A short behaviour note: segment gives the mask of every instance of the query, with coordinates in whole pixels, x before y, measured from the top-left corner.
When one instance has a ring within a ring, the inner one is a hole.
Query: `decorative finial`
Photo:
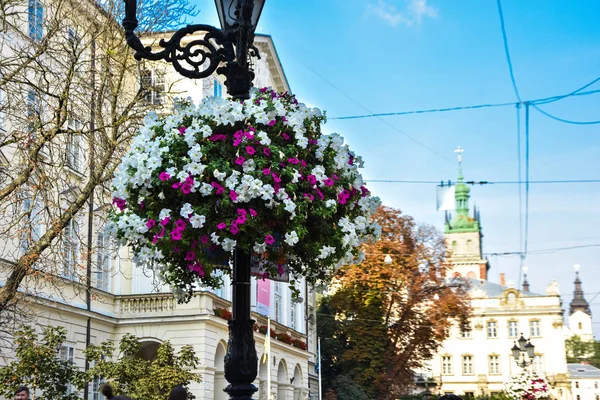
[[[578,273],[581,267],[579,264],[574,264],[573,267],[576,273]]]
[[[462,154],[464,151],[465,150],[460,147],[461,146],[457,146],[457,147],[454,151],[457,155],[458,162],[461,163],[462,161]]]
[[[522,272],[525,274],[527,274],[528,271],[528,267],[527,266],[523,266],[522,268]]]

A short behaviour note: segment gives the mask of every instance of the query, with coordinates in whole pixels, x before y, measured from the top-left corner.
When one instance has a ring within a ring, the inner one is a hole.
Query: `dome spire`
[[[457,154],[458,166],[458,181],[455,187],[455,194],[456,210],[457,216],[468,217],[469,211],[469,194],[470,190],[468,186],[464,183],[464,179],[462,167],[462,161],[463,159],[462,154],[465,150],[459,146],[453,151]]]
[[[579,276],[580,267],[577,263],[574,267],[576,274],[576,278],[574,282],[575,286],[573,299],[570,304],[570,315],[574,314],[577,311],[582,311],[587,314],[591,316],[591,313],[588,302],[585,300],[584,293],[582,287],[582,282]]]
[[[522,270],[523,274],[523,278],[522,291],[526,293],[530,291],[530,286],[528,281],[527,278],[528,267],[527,266],[523,266]]]

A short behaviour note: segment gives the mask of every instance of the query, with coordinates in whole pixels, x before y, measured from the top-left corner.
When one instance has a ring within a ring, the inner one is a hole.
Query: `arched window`
[[[457,241],[453,241],[452,244],[452,252],[455,253],[456,253],[458,246]]]
[[[467,240],[467,252],[468,254],[472,254],[474,253],[473,242],[474,241],[470,240],[471,239]]]
[[[581,330],[583,329],[583,325],[582,322],[579,322],[578,325],[578,329]]]

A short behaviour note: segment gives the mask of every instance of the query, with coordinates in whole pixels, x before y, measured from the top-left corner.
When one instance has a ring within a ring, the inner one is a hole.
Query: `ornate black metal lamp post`
[[[519,365],[523,368],[525,368],[529,365],[532,364],[535,356],[535,347],[530,340],[525,339],[522,334],[518,341],[518,346],[516,341],[514,345],[511,349],[513,357],[517,363]],[[528,362],[525,355],[526,354],[529,359]]]
[[[172,63],[176,71],[186,77],[194,79],[209,77],[214,71],[225,76],[228,93],[235,99],[248,99],[254,74],[248,62],[249,57],[259,57],[258,51],[253,44],[255,28],[263,8],[265,0],[215,0],[218,11],[222,29],[202,24],[189,25],[175,32],[169,40],[160,40],[159,45],[163,49],[153,53],[151,47],[144,46],[134,32],[138,24],[136,16],[137,0],[125,0],[126,13],[123,23],[128,45],[136,50],[135,59],[162,60]],[[233,317],[229,324],[229,338],[227,354],[225,358],[225,377],[230,384],[225,389],[231,399],[250,400],[257,389],[252,383],[256,378],[258,361],[253,334],[253,326],[255,321],[251,319],[250,302],[251,289],[250,284],[251,268],[249,252],[236,248],[233,260]],[[185,36],[204,31],[203,36],[183,44],[182,40]]]
[[[122,24],[124,28],[128,45],[136,51],[134,56],[138,61],[143,59],[154,60],[164,60],[172,63],[176,71],[186,77],[194,79],[205,78],[216,72],[223,75],[227,78],[225,82],[229,94],[235,99],[244,99],[248,98],[254,75],[248,63],[248,57],[255,57],[260,58],[257,48],[253,45],[254,37],[254,31],[260,17],[265,0],[215,0],[222,28],[222,30],[209,25],[199,24],[189,25],[175,32],[169,40],[160,39],[159,46],[164,49],[153,52],[151,47],[145,47],[133,31],[139,26],[136,16],[137,0],[125,0],[125,17]],[[201,37],[190,41],[186,44],[182,44],[182,38],[198,32],[205,32]],[[221,63],[226,64],[218,68]]]

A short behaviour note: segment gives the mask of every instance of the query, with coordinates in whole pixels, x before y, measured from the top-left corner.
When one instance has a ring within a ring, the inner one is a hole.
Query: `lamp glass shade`
[[[384,263],[387,264],[391,264],[393,261],[392,257],[388,254],[387,253],[384,259]]]
[[[511,349],[513,357],[516,361],[518,361],[520,356],[521,351],[520,351],[519,347],[515,344]]]
[[[535,346],[529,342],[525,345],[525,347],[526,351],[530,359],[533,359],[535,355]]]
[[[526,351],[525,346],[525,345],[527,342],[527,340],[521,334],[521,336],[518,340],[518,344],[521,351]]]
[[[236,10],[239,4],[241,4],[241,0],[215,0],[215,2],[222,30],[226,32],[232,28],[237,21]],[[254,0],[251,21],[252,26],[256,29],[256,27],[266,0]]]

